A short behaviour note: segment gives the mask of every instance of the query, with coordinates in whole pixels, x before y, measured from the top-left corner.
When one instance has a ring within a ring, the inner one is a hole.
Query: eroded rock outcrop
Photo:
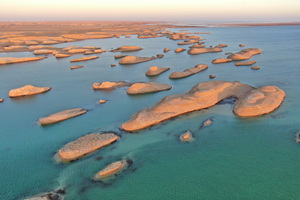
[[[247,61],[245,62],[241,62],[235,63],[235,66],[250,66],[256,63],[258,61]]]
[[[127,91],[128,94],[139,94],[150,93],[162,91],[166,90],[170,90],[172,87],[171,85],[159,83],[153,82],[146,82],[142,83],[135,83],[130,86]]]
[[[216,59],[215,59],[211,62],[214,64],[225,63],[233,61],[230,59],[222,58],[218,58]]]
[[[229,46],[225,44],[220,44],[214,47],[215,48],[223,48]]]
[[[186,50],[187,49],[182,48],[178,48],[174,50],[175,53],[179,53]]]
[[[253,48],[248,48],[250,49],[245,49],[237,53],[229,55],[229,56],[226,58],[231,59],[234,61],[246,60],[250,58],[254,55],[259,54],[261,53],[261,49]]]
[[[191,48],[188,50],[188,54],[193,55],[201,54],[206,53],[211,53],[224,51],[220,48]]]
[[[70,60],[70,62],[77,62],[91,60],[99,58],[98,56],[90,56],[88,57],[84,57],[76,59]]]
[[[115,82],[110,82],[106,81],[106,82],[99,83],[95,83],[93,84],[93,88],[96,90],[108,90],[117,88],[119,87],[123,87],[130,86],[134,83],[130,82],[121,81]]]
[[[46,92],[50,90],[52,88],[50,87],[36,87],[31,85],[27,85],[22,87],[14,89],[13,89],[9,91],[9,95],[11,98],[25,96],[33,95]]]
[[[167,52],[171,50],[169,48],[165,48],[163,51],[163,52]]]
[[[17,63],[27,62],[41,60],[47,58],[45,57],[23,57],[19,58],[15,57],[0,57],[0,65],[10,64]]]
[[[203,64],[199,64],[194,67],[187,69],[182,72],[174,72],[168,77],[171,79],[175,79],[187,77],[200,72],[208,68],[208,65]]]
[[[123,58],[119,61],[119,64],[124,65],[135,64],[149,61],[157,58],[155,56],[153,57],[141,57],[131,56],[127,56]]]
[[[147,72],[146,71],[145,75],[150,76],[155,76],[160,74],[164,72],[169,70],[170,68],[171,67],[164,68],[155,66],[151,66]]]
[[[83,68],[85,66],[81,65],[78,65],[80,66],[71,66],[70,69],[74,69]]]
[[[138,51],[143,49],[143,48],[136,46],[122,46],[116,49],[111,50],[111,52],[125,52]]]
[[[191,132],[190,131],[186,131],[186,132],[180,135],[179,138],[182,142],[190,142],[194,139]]]
[[[61,111],[62,112],[55,113],[43,118],[40,118],[39,121],[41,125],[47,125],[55,123],[69,119],[86,113],[87,111],[87,110],[80,108],[74,108],[76,109],[72,109]]]
[[[112,176],[118,173],[119,173],[125,169],[128,165],[127,161],[126,160],[122,160],[110,164],[106,167],[94,175],[94,180],[99,180],[107,178]]]
[[[140,111],[131,117],[130,120],[122,124],[122,128],[127,131],[135,131],[143,129],[147,127],[152,126],[169,119],[186,113],[210,107],[222,100],[230,97],[234,97],[238,100],[233,110],[236,115],[246,117],[263,115],[272,111],[279,107],[285,95],[284,91],[274,86],[267,86],[256,89],[249,85],[243,84],[237,81],[233,82],[221,81],[210,81],[208,82],[200,83],[195,86],[188,92],[184,94],[168,96],[164,98],[154,106]]]
[[[79,159],[80,158],[99,149],[112,143],[119,139],[119,138],[116,134],[112,133],[91,133],[80,138],[67,144],[57,152],[60,160],[66,162]]]
[[[254,70],[259,70],[261,68],[258,66],[252,66],[251,69]]]

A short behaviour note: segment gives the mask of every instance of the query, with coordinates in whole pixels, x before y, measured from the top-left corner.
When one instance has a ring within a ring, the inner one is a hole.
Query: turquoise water
[[[223,43],[228,45],[223,52],[191,56],[185,52],[176,54],[172,51],[166,53],[164,58],[129,66],[119,66],[110,51],[100,55],[99,59],[74,64],[82,64],[86,67],[76,70],[69,70],[71,58],[57,59],[50,57],[41,61],[0,66],[0,97],[6,100],[0,104],[0,200],[20,199],[59,188],[66,188],[65,200],[131,199],[299,199],[300,175],[300,146],[294,141],[295,133],[300,130],[299,121],[300,50],[300,26],[289,27],[250,27],[189,29],[188,32],[212,32],[201,36],[205,41],[207,46]],[[286,91],[286,97],[281,107],[271,114],[251,119],[241,119],[232,114],[232,104],[220,104],[208,109],[185,115],[148,129],[133,134],[122,131],[118,128],[135,113],[154,104],[167,95],[184,93],[200,82],[209,81],[209,74],[217,74],[215,80],[238,81],[255,86],[274,85]],[[113,131],[122,136],[119,141],[90,155],[69,164],[59,164],[54,161],[53,156],[57,150],[67,143],[90,132]],[[139,56],[152,56],[162,52],[166,46],[172,50],[178,48],[177,42],[164,38],[140,39],[133,37],[82,41],[56,45],[62,47],[73,45],[84,46],[98,46],[108,50],[124,45],[135,45],[143,47],[143,51],[128,53]],[[93,82],[114,81],[120,80],[131,81],[154,81],[173,85],[172,90],[146,95],[130,96],[126,94],[126,88],[121,88],[111,91],[93,91],[92,86]],[[247,48],[262,48],[262,54],[252,57],[262,69],[255,71],[246,66],[236,68],[233,63],[211,64],[212,59],[224,57],[224,53],[241,51],[239,44],[245,44]],[[92,181],[92,176],[107,164],[123,158],[130,158],[134,163],[125,171],[106,183]],[[39,118],[59,111],[78,107],[89,109],[87,114],[43,128],[36,123]],[[31,97],[12,99],[8,97],[8,90],[26,85],[51,86],[52,91]],[[179,71],[192,67],[197,64],[209,64],[209,69],[187,78],[178,80],[169,80],[168,75],[174,71]],[[168,71],[155,78],[148,78],[143,74],[153,65],[172,68]],[[186,144],[179,143],[178,136],[186,130],[191,130],[196,138],[192,143]],[[202,121],[212,117],[214,121],[212,126],[200,129]],[[30,52],[24,53],[1,53],[0,56],[32,56]],[[98,104],[99,99],[109,100],[106,104]],[[80,57],[83,55],[74,55],[71,59]],[[117,63],[116,67],[109,66]]]

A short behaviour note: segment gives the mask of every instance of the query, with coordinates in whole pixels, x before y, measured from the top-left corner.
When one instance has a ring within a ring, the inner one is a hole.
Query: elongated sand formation
[[[118,173],[119,173],[125,169],[128,165],[127,161],[126,160],[122,160],[110,164],[106,167],[94,175],[94,180],[99,180],[107,178],[112,176]]]
[[[237,81],[233,82],[221,81],[210,81],[208,82],[200,83],[195,86],[188,92],[184,94],[168,96],[164,98],[154,106],[140,111],[131,117],[130,120],[122,124],[122,128],[127,131],[137,131],[177,116],[190,112],[210,107],[222,100],[230,97],[234,97],[238,100],[233,109],[233,112],[237,115],[243,117],[251,117],[266,114],[273,111],[280,106],[285,96],[284,91],[274,86],[267,86],[256,89],[249,85],[243,84]]]
[[[225,63],[233,61],[230,59],[222,58],[218,58],[216,59],[215,59],[211,62],[214,64]]]
[[[147,76],[156,76],[164,72],[169,70],[170,68],[171,67],[164,68],[155,66],[151,66],[147,72],[144,74]]]
[[[58,155],[60,160],[64,162],[68,162],[74,160],[76,160],[103,147],[108,145],[114,142],[119,139],[119,137],[113,133],[91,133],[80,138],[67,144],[58,151]]]
[[[131,82],[120,81],[116,82],[110,82],[106,81],[106,82],[99,83],[95,83],[93,84],[93,88],[96,90],[109,90],[114,89],[120,87],[125,87],[130,86],[135,83]]]
[[[153,57],[141,57],[131,56],[127,56],[123,58],[119,61],[119,64],[124,65],[135,64],[149,61],[157,58],[155,56]]]
[[[17,63],[27,62],[41,60],[47,58],[45,57],[24,57],[20,58],[14,57],[0,57],[0,65],[10,64]]]
[[[136,46],[122,46],[116,49],[111,50],[111,52],[125,52],[138,51],[143,49],[143,48]]]
[[[253,48],[248,48],[250,49],[245,49],[237,53],[229,55],[227,58],[230,59],[234,60],[232,61],[237,61],[246,60],[250,58],[254,55],[259,54],[261,53],[261,49]]]
[[[188,54],[193,55],[201,54],[206,53],[211,53],[220,52],[224,51],[220,48],[191,48],[188,50]]]
[[[87,111],[87,110],[80,108],[74,108],[76,109],[72,109],[61,111],[62,112],[55,113],[43,118],[40,118],[39,121],[41,125],[47,125],[55,123],[69,119],[86,113]]]
[[[88,57],[84,57],[76,59],[70,60],[70,62],[77,62],[91,60],[99,58],[98,56],[90,56]]]
[[[50,87],[36,87],[31,85],[27,85],[22,87],[14,89],[13,89],[9,91],[9,96],[12,98],[18,97],[25,96],[33,95],[46,92],[50,90],[52,88]]]
[[[162,91],[166,90],[170,90],[172,87],[171,85],[159,83],[153,82],[147,82],[143,83],[135,83],[128,88],[127,93],[128,94],[139,94],[150,93]]]
[[[177,79],[187,77],[200,72],[207,69],[208,67],[208,65],[203,64],[199,64],[194,67],[187,69],[182,72],[174,72],[168,77],[171,79]]]
[[[245,62],[241,62],[235,63],[235,66],[250,66],[256,63],[258,61],[247,61]]]
[[[74,69],[83,68],[85,66],[81,65],[77,65],[79,66],[71,66],[70,69]]]

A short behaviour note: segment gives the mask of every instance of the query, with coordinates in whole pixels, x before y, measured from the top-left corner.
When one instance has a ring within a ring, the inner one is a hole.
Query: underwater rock
[[[74,108],[76,109],[72,109],[66,110],[52,114],[46,117],[42,118],[39,119],[40,124],[43,125],[47,125],[55,123],[69,119],[86,113],[87,111],[87,110],[80,108]]]
[[[11,98],[25,96],[33,95],[46,92],[50,90],[52,88],[50,87],[36,87],[31,85],[27,85],[22,87],[14,89],[13,89],[9,91],[9,95]]]
[[[116,134],[112,133],[91,133],[80,138],[67,144],[62,148],[58,151],[59,159],[64,162],[68,162],[74,160],[76,160],[103,147],[109,145],[119,139],[119,138]]]
[[[160,74],[164,72],[169,70],[170,68],[171,67],[165,68],[155,66],[151,66],[147,72],[146,71],[145,75],[150,76],[155,76]]]
[[[186,132],[180,135],[179,138],[182,142],[190,142],[194,139],[191,132],[190,131],[186,131]]]
[[[254,55],[259,54],[261,53],[261,49],[253,48],[248,48],[250,49],[245,49],[237,53],[229,55],[229,56],[226,58],[231,59],[234,61],[246,60],[250,58]]]
[[[128,94],[139,94],[150,93],[162,91],[167,90],[169,90],[173,87],[170,85],[160,83],[152,82],[145,82],[143,83],[135,83],[128,88],[127,93]]]
[[[168,77],[171,79],[175,79],[187,77],[200,72],[207,69],[208,67],[208,65],[203,64],[199,64],[194,67],[187,69],[182,72],[174,72]]]
[[[62,196],[66,194],[65,189],[59,189],[57,190],[45,193],[39,194],[29,198],[23,199],[26,200],[62,200],[65,198]]]
[[[213,120],[212,119],[208,119],[204,121],[203,121],[201,125],[201,129],[202,128],[209,126],[213,123]]]
[[[118,87],[123,87],[130,86],[134,83],[130,82],[121,81],[115,82],[110,82],[106,81],[106,82],[99,83],[95,83],[94,82],[93,87],[96,91],[97,89],[102,90],[107,90],[114,89]]]

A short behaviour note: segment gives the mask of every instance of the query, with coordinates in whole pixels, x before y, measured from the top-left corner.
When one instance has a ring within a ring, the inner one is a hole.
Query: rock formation
[[[186,131],[186,132],[180,135],[179,139],[183,142],[190,142],[194,139],[191,132],[190,131]]]
[[[261,68],[258,66],[252,66],[251,69],[253,70],[257,70]]]
[[[245,45],[244,44],[240,44],[239,47],[245,47]]]
[[[116,49],[111,50],[111,52],[125,52],[138,51],[143,49],[143,48],[136,46],[122,46]]]
[[[147,72],[146,71],[145,75],[150,76],[155,76],[160,74],[164,72],[169,70],[170,68],[171,67],[165,68],[155,66],[151,66]]]
[[[103,104],[107,102],[107,100],[104,100],[100,99],[99,102],[101,104]]]
[[[202,71],[208,68],[208,65],[203,64],[199,64],[194,67],[187,69],[182,72],[174,72],[168,77],[171,79],[175,79],[187,77],[200,72],[201,71]]]
[[[244,62],[241,62],[235,63],[235,66],[248,66],[252,65],[256,63],[256,61],[248,61]]]
[[[103,147],[108,145],[114,142],[119,139],[119,137],[113,133],[91,133],[80,138],[67,144],[58,151],[58,155],[60,160],[64,162],[68,162],[74,160],[76,160]]]
[[[80,66],[71,66],[70,69],[74,69],[83,68],[85,66],[81,65],[78,65]]]
[[[119,64],[124,65],[135,64],[149,61],[157,58],[155,57],[141,57],[131,56],[127,56],[123,58],[119,61]]]
[[[245,49],[237,53],[229,55],[229,56],[226,58],[231,59],[234,61],[246,60],[250,58],[254,55],[259,54],[261,53],[261,49],[253,48],[248,48],[250,49]]]
[[[90,60],[100,58],[97,56],[91,56],[89,57],[84,57],[76,59],[70,60],[70,62],[77,62]]]
[[[122,58],[127,56],[129,55],[115,55],[114,58],[117,59]]]
[[[119,161],[112,163],[94,175],[94,180],[99,180],[107,178],[112,176],[118,173],[119,173],[125,169],[128,165],[127,161],[126,160],[123,160]]]
[[[193,55],[201,54],[205,53],[218,52],[224,51],[220,48],[191,48],[188,50],[188,54]]]
[[[123,87],[130,86],[134,83],[130,82],[121,81],[115,82],[110,82],[106,81],[106,82],[99,83],[95,83],[94,82],[93,87],[96,91],[97,89],[102,90],[107,90],[114,89],[119,87]]]
[[[163,52],[167,52],[171,50],[169,48],[165,48],[163,51]]]
[[[16,63],[27,62],[31,61],[35,61],[47,58],[45,57],[23,57],[19,58],[15,57],[0,57],[0,65],[11,64]]]
[[[186,50],[187,49],[182,48],[178,48],[174,50],[175,53],[179,53]]]
[[[218,58],[216,59],[215,59],[211,62],[214,64],[225,63],[233,61],[230,59],[222,58]]]
[[[9,95],[11,98],[25,96],[33,95],[46,92],[50,90],[52,88],[50,87],[36,87],[31,85],[27,85],[22,87],[14,89],[13,89],[9,91]]]
[[[216,75],[209,75],[209,78],[212,79],[216,77]]]
[[[127,91],[127,94],[140,94],[156,92],[167,90],[169,90],[173,87],[170,85],[160,83],[152,82],[146,82],[144,83],[135,83],[130,86]]]
[[[285,95],[284,91],[274,86],[267,86],[256,89],[249,85],[243,84],[239,82],[213,81],[200,83],[195,86],[188,92],[184,94],[168,96],[164,98],[154,106],[140,111],[132,116],[130,120],[122,124],[122,128],[127,131],[137,131],[177,116],[190,112],[210,107],[222,100],[231,97],[235,97],[237,101],[233,109],[233,111],[236,115],[244,117],[257,116],[271,112],[279,107]]]
[[[47,125],[55,123],[69,119],[86,113],[87,111],[87,110],[80,108],[74,108],[76,109],[72,109],[61,111],[62,112],[55,113],[43,118],[40,118],[39,121],[41,125]]]
[[[229,46],[225,44],[220,44],[214,47],[215,48],[223,48]]]
[[[2,103],[4,100],[5,99],[0,99],[0,103]]]

